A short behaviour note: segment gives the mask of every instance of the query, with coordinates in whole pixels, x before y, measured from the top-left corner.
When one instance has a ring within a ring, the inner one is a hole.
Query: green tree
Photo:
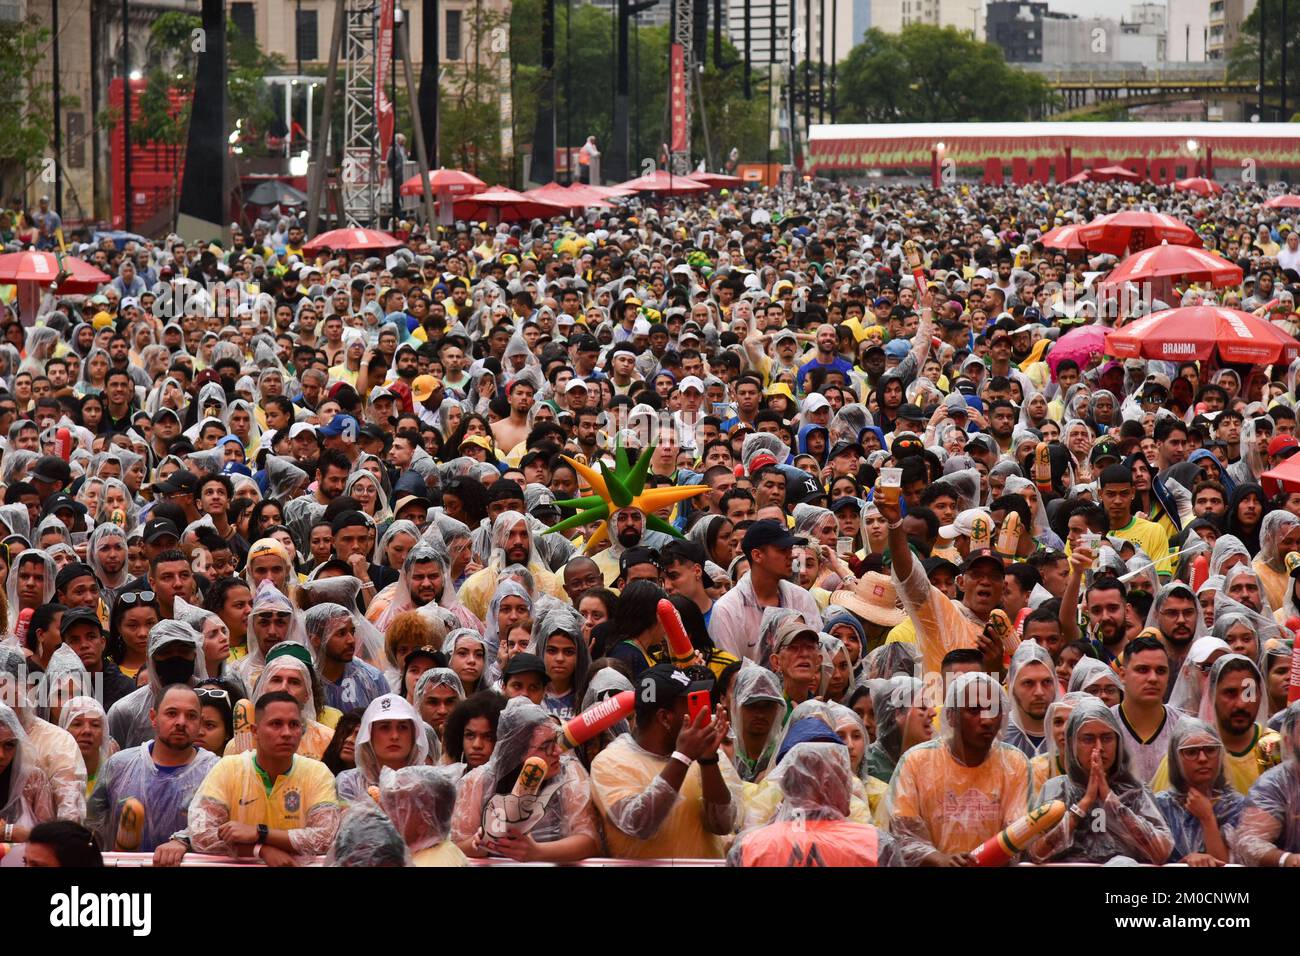
[[[52,137],[53,109],[50,84],[38,79],[37,72],[45,63],[44,49],[50,37],[50,31],[32,18],[18,23],[0,23],[0,172],[6,181],[11,177],[22,180],[19,189],[25,189],[28,178],[39,168]]]
[[[1228,67],[1230,76],[1234,78],[1259,81],[1260,30],[1263,24],[1266,114],[1260,120],[1274,120],[1280,107],[1282,34],[1281,14],[1282,0],[1260,0],[1242,25],[1237,43],[1229,53]],[[1288,63],[1287,89],[1288,113],[1282,120],[1300,120],[1300,5],[1290,2],[1287,8],[1287,34],[1285,38]]]
[[[955,122],[1024,120],[1035,114],[1052,95],[1044,78],[1008,66],[999,47],[972,39],[967,31],[913,23],[896,36],[870,29],[839,69],[841,120],[853,122]]]

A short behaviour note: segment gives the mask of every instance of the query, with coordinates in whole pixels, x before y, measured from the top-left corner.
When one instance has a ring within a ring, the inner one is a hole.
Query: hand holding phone
[[[707,727],[712,722],[711,695],[706,689],[688,693],[688,721],[693,727],[700,713],[706,714],[706,719],[701,726]]]

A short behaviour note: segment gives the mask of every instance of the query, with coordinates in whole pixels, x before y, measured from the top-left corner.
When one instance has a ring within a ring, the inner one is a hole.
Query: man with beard
[[[138,849],[143,852],[154,852],[154,865],[178,865],[189,844],[172,836],[186,827],[186,810],[196,790],[219,758],[205,748],[195,746],[201,735],[201,706],[196,691],[185,682],[165,686],[156,695],[148,717],[155,731],[153,739],[114,754],[101,769],[88,802],[86,825],[100,836],[103,846],[114,845],[124,801],[129,797],[139,799],[144,807],[144,827]]]
[[[1127,629],[1126,588],[1117,578],[1107,575],[1094,580],[1083,601],[1092,633],[1088,636],[1099,648],[1103,660],[1108,664],[1118,659],[1123,649]],[[1080,545],[1071,552],[1070,559],[1071,572],[1061,603],[1059,618],[1063,635],[1067,643],[1081,639],[1077,616],[1079,594],[1084,573],[1092,567],[1094,552]]]
[[[1044,723],[1048,706],[1058,696],[1059,688],[1051,656],[1045,648],[1027,639],[1019,645],[1013,655],[1008,669],[1007,686],[1011,700],[1011,713],[1002,739],[1016,747],[1029,758],[1036,756],[1042,749],[1047,733]]]
[[[625,551],[641,544],[646,530],[645,516],[639,509],[628,507],[617,510],[609,519],[614,544],[595,555],[594,560],[601,572],[605,586],[613,586],[620,575],[621,557]]]
[[[1228,654],[1216,660],[1211,669],[1202,695],[1200,711],[1204,717],[1213,711],[1213,722],[1220,734],[1224,749],[1224,771],[1228,784],[1242,794],[1247,794],[1260,774],[1281,760],[1281,739],[1278,732],[1267,730],[1259,720],[1260,706],[1266,692],[1262,676],[1255,663],[1244,655]],[[1160,764],[1151,782],[1151,791],[1158,792],[1170,788],[1167,756]]]
[[[395,362],[394,368],[396,379],[411,385],[419,374],[419,357],[415,346],[408,342],[397,347],[394,358]]]
[[[1125,732],[1121,737],[1129,753],[1131,769],[1135,777],[1143,783],[1149,783],[1169,749],[1169,741],[1175,727],[1186,715],[1164,704],[1171,673],[1169,658],[1165,645],[1153,635],[1143,633],[1128,643],[1123,651],[1121,673],[1124,689],[1123,700],[1111,708]]]
[[[1160,638],[1169,657],[1169,669],[1171,674],[1179,671],[1195,636],[1197,616],[1197,603],[1195,595],[1189,586],[1181,582],[1173,582],[1159,589],[1154,601],[1154,620],[1160,631]],[[1172,690],[1172,679],[1166,688],[1164,698],[1166,702]]]
[[[1226,572],[1223,590],[1228,597],[1258,614],[1263,612],[1263,590],[1257,573],[1249,564],[1235,565]]]
[[[312,607],[305,613],[304,622],[308,639],[315,658],[317,671],[322,682],[326,704],[346,713],[356,709],[366,709],[370,703],[388,692],[388,686],[381,672],[356,656],[358,640],[356,619],[348,608],[335,603],[329,602]]]
[[[526,515],[518,511],[506,510],[493,519],[490,536],[491,550],[487,565],[467,578],[461,586],[459,594],[461,603],[480,620],[486,619],[488,603],[495,591],[501,573],[507,566],[517,564],[526,567],[533,577],[537,593],[548,593],[564,603],[569,603],[561,581],[543,562],[535,547],[532,528]]]

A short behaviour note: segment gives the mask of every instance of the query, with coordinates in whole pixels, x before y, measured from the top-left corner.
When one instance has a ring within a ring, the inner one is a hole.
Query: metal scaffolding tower
[[[692,95],[695,87],[697,66],[695,62],[693,37],[695,28],[693,0],[676,0],[673,6],[673,42],[681,46],[683,55],[685,94],[682,100],[685,135],[684,149],[673,151],[670,158],[671,171],[678,175],[688,175],[691,170]]]
[[[341,176],[342,213],[348,225],[369,226],[376,222],[379,214],[381,173],[376,107],[377,95],[376,84],[379,17],[379,3],[374,0],[346,0],[346,15],[342,49],[345,74],[344,99],[344,140]]]

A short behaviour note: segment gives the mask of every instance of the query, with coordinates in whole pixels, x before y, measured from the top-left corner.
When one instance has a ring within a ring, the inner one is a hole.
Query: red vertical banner
[[[670,64],[671,130],[670,149],[674,152],[684,152],[687,148],[687,131],[686,127],[687,105],[685,78],[684,47],[680,44],[671,44],[670,49]]]
[[[375,71],[375,98],[379,151],[381,159],[386,158],[393,139],[394,125],[394,105],[389,96],[390,69],[392,64],[394,36],[394,0],[380,0],[380,9]]]

